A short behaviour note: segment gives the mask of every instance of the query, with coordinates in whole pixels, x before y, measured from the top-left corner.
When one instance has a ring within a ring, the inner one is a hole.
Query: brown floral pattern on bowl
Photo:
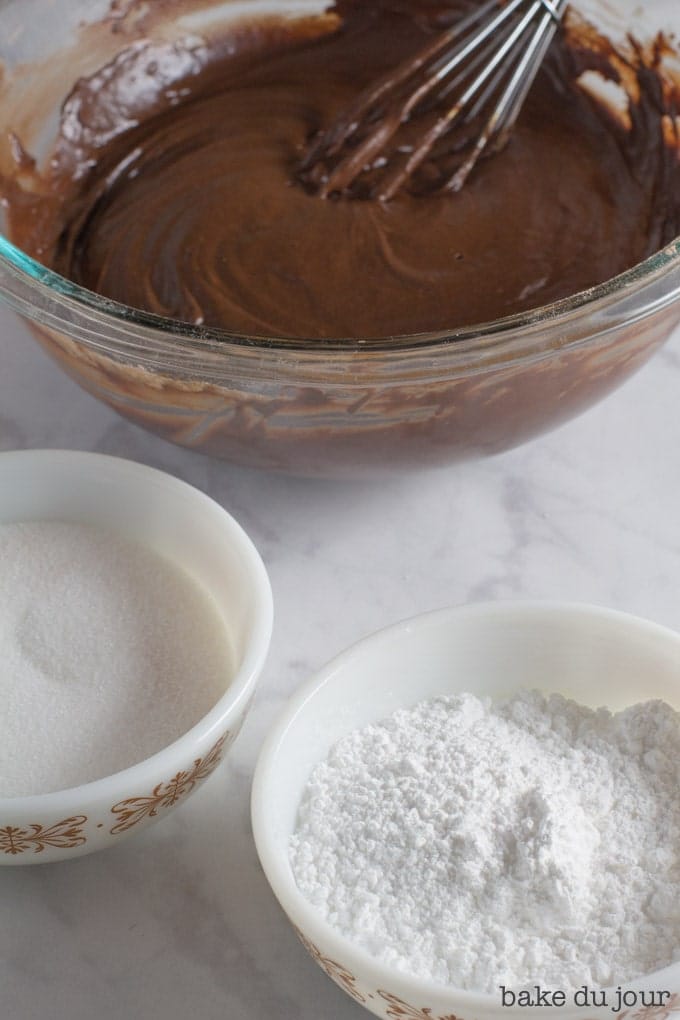
[[[381,989],[371,992],[362,993],[357,986],[357,978],[342,964],[324,955],[318,947],[308,939],[298,928],[294,926],[297,936],[309,954],[327,975],[357,1002],[371,1009],[370,1000],[372,1000],[384,1010],[385,1016],[397,1020],[463,1020],[453,1014],[437,1015],[428,1007],[415,1007],[394,994]],[[383,1007],[379,1000],[383,1000],[387,1007]]]
[[[616,1020],[669,1020],[670,1015],[680,1013],[680,992],[676,992],[671,995],[663,1005],[653,1005],[637,1008],[625,1009],[616,1013]],[[597,1020],[592,1017],[587,1020]]]
[[[110,810],[119,819],[109,830],[112,835],[123,833],[145,820],[155,817],[160,810],[172,807],[181,798],[186,796],[201,782],[213,772],[222,759],[224,752],[236,735],[237,729],[224,733],[204,757],[195,759],[190,769],[179,772],[167,782],[159,783],[149,795],[127,798],[114,805]],[[61,850],[80,848],[88,842],[85,827],[89,817],[84,814],[80,814],[49,824],[34,822],[25,827],[13,825],[0,825],[0,854],[15,856],[28,852],[41,853],[50,847]],[[101,828],[103,823],[98,823],[96,828]]]
[[[228,731],[215,744],[203,758],[197,758],[189,770],[179,772],[167,782],[158,784],[150,794],[125,799],[112,806],[111,811],[119,820],[110,828],[110,834],[115,835],[124,832],[146,819],[155,817],[159,810],[174,806],[180,798],[186,796],[200,782],[209,776],[215,769],[222,759],[222,754],[231,735]]]
[[[14,856],[31,850],[35,853],[41,853],[48,847],[54,847],[59,849],[80,847],[88,841],[83,833],[83,827],[87,820],[86,815],[76,815],[49,825],[34,823],[25,828],[9,825],[0,828],[0,852]]]
[[[431,1007],[425,1006],[418,1007],[410,1004],[394,994],[382,989],[371,992],[361,992],[357,986],[358,980],[343,964],[328,957],[294,925],[294,929],[299,939],[309,954],[328,976],[356,1001],[375,1012],[375,1007],[379,1008],[385,1017],[395,1020],[463,1020],[463,1018],[452,1013],[442,1015],[435,1013]],[[671,994],[665,1004],[620,1010],[614,1013],[616,1020],[669,1020],[675,1014],[680,1013],[680,992]],[[602,1014],[584,1017],[584,1020],[602,1020]],[[606,1016],[612,1011],[607,1008]]]
[[[357,978],[341,964],[325,956],[316,945],[306,938],[299,928],[295,927],[296,934],[304,947],[313,959],[329,977],[356,1001],[362,1004],[366,1003],[366,998],[356,987]]]
[[[407,1020],[462,1020],[462,1018],[457,1017],[453,1014],[435,1017],[432,1011],[429,1007],[418,1008],[410,1005],[398,997],[381,989],[377,994],[386,1001],[389,1007],[386,1012],[386,1015],[393,1018],[407,1018]]]

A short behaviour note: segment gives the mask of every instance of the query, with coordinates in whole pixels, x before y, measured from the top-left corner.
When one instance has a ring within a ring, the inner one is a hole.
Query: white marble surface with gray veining
[[[404,617],[447,604],[497,598],[567,599],[603,603],[680,629],[680,333],[619,391],[572,423],[504,456],[417,476],[403,476],[375,485],[296,480],[240,469],[174,447],[124,421],[61,374],[31,338],[25,326],[5,309],[0,310],[0,449],[55,447],[93,450],[129,457],[174,473],[209,493],[239,520],[257,544],[272,577],[276,616],[273,643],[254,708],[229,758],[191,799],[165,820],[116,849],[53,866],[0,869],[0,1017],[15,1020],[291,1020],[358,1020],[367,1014],[324,976],[302,949],[269,890],[256,859],[249,823],[249,787],[258,747],[287,696],[322,663],[365,634]]]

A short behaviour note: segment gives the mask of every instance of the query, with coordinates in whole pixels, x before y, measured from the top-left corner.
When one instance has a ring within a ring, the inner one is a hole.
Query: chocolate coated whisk
[[[324,198],[339,194],[389,200],[420,171],[424,171],[429,157],[439,156],[440,166],[429,168],[422,191],[460,190],[483,153],[503,148],[565,9],[568,0],[489,0],[440,34],[432,42],[370,86],[338,120],[315,138],[299,167],[297,177],[308,188]]]

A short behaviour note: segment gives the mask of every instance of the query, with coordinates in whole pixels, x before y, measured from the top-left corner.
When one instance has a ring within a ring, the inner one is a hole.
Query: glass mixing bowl
[[[629,271],[602,285],[537,310],[463,330],[373,340],[361,338],[314,341],[252,337],[198,327],[149,315],[100,297],[49,271],[0,235],[0,297],[27,319],[40,343],[73,379],[126,417],[176,443],[236,462],[301,474],[353,475],[445,463],[507,449],[574,416],[621,383],[669,336],[680,317],[680,239]],[[145,36],[148,2],[128,0],[1,0],[0,172],[7,164],[10,132],[17,130],[29,151],[44,159],[54,138],[60,106],[78,76],[90,74]],[[151,38],[162,48],[210,30],[219,20],[278,15],[291,19],[324,10],[321,0],[170,0],[164,22],[155,19]],[[659,28],[680,36],[680,7],[675,0],[648,0],[642,9],[635,0],[577,0],[576,7],[616,40],[630,32],[649,40]],[[108,30],[92,45],[73,46],[75,36],[108,13]]]

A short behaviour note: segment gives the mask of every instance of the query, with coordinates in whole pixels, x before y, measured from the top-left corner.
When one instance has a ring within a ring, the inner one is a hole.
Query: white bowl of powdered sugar
[[[550,1011],[569,1017],[663,1020],[680,1010],[680,714],[680,635],[641,619],[593,606],[506,602],[447,609],[410,620],[365,639],[322,669],[291,701],[262,749],[253,784],[253,828],[261,863],[274,892],[311,956],[345,992],[377,1016],[415,1020],[486,1020],[519,1011],[535,1016]]]
[[[113,845],[165,816],[197,788],[218,766],[243,722],[268,649],[272,618],[271,592],[265,568],[250,539],[223,508],[190,485],[159,471],[118,458],[67,451],[24,451],[0,455],[0,864],[30,864],[69,858]]]

